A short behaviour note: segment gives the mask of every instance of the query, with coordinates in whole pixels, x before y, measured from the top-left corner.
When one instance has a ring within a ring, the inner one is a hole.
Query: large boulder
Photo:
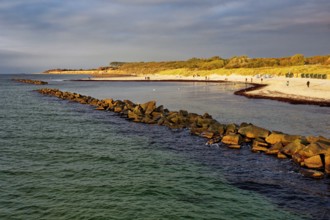
[[[251,150],[254,152],[261,152],[259,151],[266,152],[268,149],[268,143],[267,143],[260,139],[257,139],[253,141],[252,148]]]
[[[197,123],[196,122],[197,120],[200,116],[198,114],[194,113],[188,113],[187,120],[190,125],[196,125]]]
[[[325,172],[329,175],[330,175],[330,154],[326,154],[324,159],[325,165],[324,163],[325,168]]]
[[[320,155],[316,155],[316,156],[311,157],[304,160],[303,162],[306,167],[314,169],[319,169],[323,168],[323,165],[322,160]]]
[[[209,128],[211,124],[215,122],[215,120],[211,118],[205,118],[200,116],[196,118],[196,123],[197,127],[198,127],[207,128],[205,129]]]
[[[297,135],[290,135],[279,132],[276,132],[274,131],[265,139],[267,143],[272,144],[274,144],[278,142],[282,142],[285,145],[294,141],[298,139],[301,139],[301,136]]]
[[[152,116],[153,120],[157,121],[161,119],[163,117],[163,113],[155,111],[151,113],[151,118]]]
[[[225,125],[218,123],[220,122],[215,121],[209,126],[208,130],[220,135],[221,137],[224,133],[225,131]]]
[[[154,101],[150,101],[148,102],[147,102],[143,104],[140,105],[143,110],[144,111],[146,115],[150,115],[156,108],[156,102]]]
[[[314,136],[307,136],[306,138],[309,143],[313,143],[318,142],[324,143],[330,145],[330,139],[328,139],[322,136],[316,136],[318,137]]]
[[[212,139],[215,135],[215,133],[211,131],[203,131],[200,136],[208,139]]]
[[[269,130],[253,125],[250,125],[242,127],[242,125],[238,131],[238,133],[245,136],[249,138],[265,138],[269,136],[270,132]]]
[[[237,133],[237,128],[238,126],[237,125],[232,123],[233,124],[229,124],[226,126],[226,130],[225,134],[227,135],[228,134]]]
[[[112,99],[104,99],[103,102],[107,105],[109,109],[113,109],[114,100]]]
[[[276,155],[280,152],[283,147],[283,144],[280,142],[278,142],[272,145],[271,146],[265,153],[271,155]]]
[[[135,122],[141,122],[141,118],[142,119],[141,115],[137,115],[134,111],[130,110],[128,110],[128,114],[127,115],[128,119],[133,120]]]
[[[240,134],[227,134],[229,135],[225,135],[222,139],[222,141],[221,139],[222,143],[230,145],[240,145],[242,142],[242,138]]]
[[[329,154],[330,156],[330,146],[327,145],[321,142],[313,142],[299,151],[299,154],[307,158],[310,157],[317,155],[324,154]]]
[[[130,110],[134,109],[136,105],[136,104],[129,100],[125,100],[123,101],[125,104],[125,109]]]
[[[144,111],[140,105],[138,105],[134,107],[133,112],[135,115],[139,116],[143,116],[144,115]]]
[[[303,149],[305,146],[302,144],[301,144],[300,140],[295,140],[295,141],[288,144],[284,147],[282,148],[281,152],[287,155],[291,156],[296,153]]]

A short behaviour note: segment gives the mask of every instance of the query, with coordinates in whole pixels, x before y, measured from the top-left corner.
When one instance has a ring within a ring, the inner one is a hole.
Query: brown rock
[[[114,108],[114,112],[119,113],[123,111],[124,107],[123,105],[116,105]]]
[[[129,110],[128,109],[128,114],[127,115],[128,119],[130,119],[134,121],[135,122],[141,122],[142,117],[141,116],[134,113],[133,111]]]
[[[200,136],[201,134],[202,133],[206,130],[203,128],[193,127],[190,129],[190,133],[194,135]]]
[[[308,169],[303,169],[299,172],[303,175],[307,177],[318,179],[320,179],[324,178],[324,173],[319,171]]]
[[[229,124],[226,126],[226,130],[225,134],[228,135],[226,134],[236,133],[237,131],[237,125],[235,124]]]
[[[304,160],[304,165],[309,168],[316,169],[320,169],[324,166],[323,165],[320,155],[316,155],[316,156],[311,157]]]
[[[164,116],[163,115],[161,112],[158,112],[154,111],[153,113],[152,111],[151,117],[156,121],[157,121]]]
[[[260,151],[264,152],[268,150],[268,144],[262,140],[261,139],[257,139],[253,141],[252,148],[251,150],[254,152],[260,152]]]
[[[274,144],[264,153],[271,155],[275,155],[275,154],[277,155],[283,147],[282,143],[280,142],[278,142]]]
[[[225,125],[220,124],[220,123],[215,121],[215,122],[210,125],[208,129],[208,130],[218,134],[221,135],[223,135],[225,131]]]
[[[285,145],[294,141],[301,138],[301,136],[295,135],[290,135],[278,132],[273,132],[265,139],[267,143],[272,144],[274,144],[278,142],[282,142]]]
[[[245,136],[249,138],[265,138],[269,136],[270,132],[269,130],[259,127],[252,125],[247,125],[249,126],[241,127],[238,131],[238,133]]]
[[[241,145],[235,144],[231,144],[233,145],[228,145],[229,148],[234,149],[241,149]]]
[[[184,117],[188,117],[188,113],[189,114],[186,110],[181,110],[179,111],[179,115],[180,115]]]
[[[227,134],[229,135],[225,135],[222,139],[221,141],[225,144],[233,145],[233,144],[235,145],[240,144],[242,143],[242,139],[241,135],[237,134]]]
[[[212,116],[207,113],[204,113],[202,117],[205,119],[212,119]]]
[[[188,113],[187,119],[189,124],[191,125],[196,123],[197,119],[198,119],[199,115],[195,113]]]
[[[291,156],[305,147],[304,145],[300,143],[300,140],[296,140],[293,142],[288,144],[284,147],[282,148],[281,152],[287,155],[290,155]]]
[[[214,137],[214,133],[210,131],[204,131],[201,133],[201,137],[208,138],[208,139],[212,139]]]
[[[221,138],[217,136],[218,137],[214,137],[214,138],[208,140],[206,144],[209,145],[216,144],[214,143],[219,143],[221,140]]]
[[[298,153],[296,153],[292,155],[292,160],[301,166],[305,165],[304,164],[305,157],[304,157]]]
[[[281,159],[285,159],[288,157],[286,155],[280,152],[277,154],[277,158]]]
[[[140,121],[147,124],[156,124],[157,122],[157,121],[153,119],[150,115],[147,115]]]
[[[136,104],[129,100],[125,100],[123,101],[125,104],[125,108],[129,110],[135,109],[133,108],[137,105]]]
[[[98,106],[98,107],[94,109],[96,110],[104,110],[106,109],[102,106]]]
[[[300,150],[299,153],[300,154],[305,157],[308,158],[316,155],[325,154],[330,154],[330,146],[328,146],[320,142],[315,142],[313,143],[312,143]]]
[[[328,139],[322,136],[317,136],[319,137],[313,136],[307,136],[306,138],[309,143],[313,143],[318,142],[324,143],[330,145],[330,139]]]
[[[146,115],[150,115],[156,108],[156,102],[154,101],[150,101],[148,102],[147,102],[143,104],[140,105],[143,110],[144,111]]]
[[[252,139],[245,137],[243,138],[243,142],[247,143],[252,142]]]
[[[325,168],[325,171],[329,176],[330,172],[330,154],[326,154],[325,157],[325,166],[324,164]]]
[[[212,123],[214,123],[215,120],[208,118],[204,118],[200,116],[196,118],[196,124],[198,127],[202,127],[207,129]]]

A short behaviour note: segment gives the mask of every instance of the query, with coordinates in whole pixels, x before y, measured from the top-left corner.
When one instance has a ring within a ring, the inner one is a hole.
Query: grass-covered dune
[[[48,70],[44,73],[57,74],[80,74],[103,75],[125,75],[129,74],[142,75],[158,74],[171,75],[181,75],[185,76],[192,75],[199,75],[204,76],[213,74],[224,75],[236,74],[241,75],[272,74],[273,75],[282,76],[289,73],[296,77],[300,77],[304,74],[325,74],[329,80],[330,76],[330,55],[307,57],[301,54],[297,54],[291,57],[273,58],[250,58],[246,56],[237,56],[227,59],[216,56],[209,58],[194,58],[184,61],[173,61],[151,62],[111,62],[109,66],[101,67],[94,69],[85,70],[59,69]]]

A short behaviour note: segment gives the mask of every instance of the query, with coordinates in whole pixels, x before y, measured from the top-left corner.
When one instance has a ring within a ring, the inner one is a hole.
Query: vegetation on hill
[[[297,54],[290,57],[274,58],[250,58],[247,56],[235,56],[231,58],[226,59],[216,56],[209,58],[192,58],[188,60],[184,61],[151,62],[114,62],[110,63],[110,67],[120,70],[128,71],[132,72],[143,73],[147,72],[152,73],[158,72],[164,70],[186,68],[184,69],[197,70],[209,70],[225,68],[225,69],[246,68],[276,67],[300,66],[301,65],[312,65],[316,64],[323,65],[330,65],[330,55],[321,56],[305,57],[301,54]]]
[[[185,61],[173,61],[151,62],[111,62],[109,66],[100,67],[96,69],[85,70],[87,71],[94,71],[95,73],[104,74],[108,73],[125,74],[129,73],[132,74],[173,74],[188,75],[192,74],[207,75],[212,73],[229,75],[234,73],[247,75],[263,73],[281,75],[290,72],[295,74],[310,73],[321,73],[330,75],[330,55],[321,55],[309,57],[306,57],[302,54],[296,54],[290,57],[272,58],[250,58],[246,55],[242,56],[237,56],[227,59],[216,56],[209,58],[192,58]],[[78,70],[58,69],[45,71],[45,73],[64,72],[72,72]],[[79,73],[84,70],[79,70]]]

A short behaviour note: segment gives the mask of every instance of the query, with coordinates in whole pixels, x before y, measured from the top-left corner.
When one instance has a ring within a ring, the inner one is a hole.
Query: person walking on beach
[[[288,82],[287,80],[286,85],[289,86],[289,81]]]
[[[311,86],[310,85],[310,81],[307,81],[307,87]]]

